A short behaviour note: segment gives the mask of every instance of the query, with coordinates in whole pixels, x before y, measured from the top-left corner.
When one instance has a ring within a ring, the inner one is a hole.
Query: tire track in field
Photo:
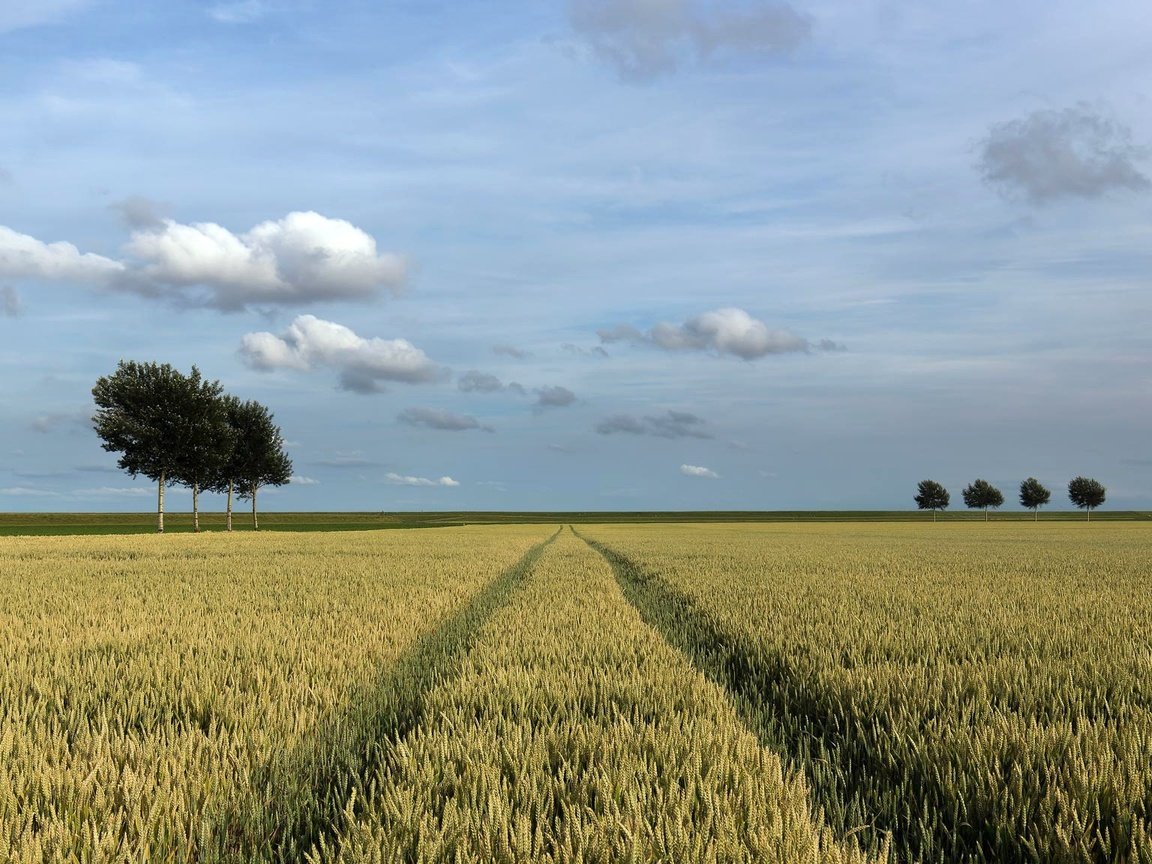
[[[813,803],[821,807],[830,826],[842,838],[854,837],[870,853],[880,848],[885,837],[890,837],[895,851],[920,845],[909,836],[900,834],[899,827],[868,808],[853,789],[852,774],[871,770],[867,764],[849,764],[849,759],[813,764],[813,735],[822,738],[837,731],[838,719],[818,710],[815,683],[809,685],[801,673],[782,658],[750,652],[740,638],[724,630],[708,612],[661,577],[646,571],[640,564],[612,548],[568,528],[604,558],[610,566],[623,593],[645,621],[671,645],[683,653],[702,674],[728,692],[739,717],[765,747],[781,751],[793,769],[805,772]],[[792,705],[784,694],[812,691],[810,706]],[[824,748],[818,758],[825,760],[834,755]]]
[[[342,817],[356,801],[372,797],[364,784],[384,758],[387,742],[400,738],[419,725],[424,717],[426,697],[432,688],[454,677],[484,624],[522,584],[546,548],[559,537],[562,528],[532,548],[440,626],[422,636],[388,668],[385,674],[348,700],[346,708],[312,738],[251,778],[252,787],[262,792],[265,805],[259,812],[237,810],[225,813],[214,829],[215,848],[201,849],[199,860],[216,860],[233,864],[302,862],[322,836],[333,846]]]

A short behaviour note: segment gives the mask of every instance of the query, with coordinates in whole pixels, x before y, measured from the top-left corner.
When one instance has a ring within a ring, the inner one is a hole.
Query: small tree
[[[187,389],[186,377],[170,365],[121,360],[113,375],[99,377],[92,391],[97,410],[93,418],[94,429],[102,440],[103,450],[121,453],[117,465],[132,476],[142,475],[157,482],[157,531],[164,532],[164,488],[173,482],[187,431],[180,409]]]
[[[920,510],[930,509],[933,514],[933,521],[936,522],[936,512],[948,508],[950,501],[950,496],[946,489],[940,484],[932,480],[921,480],[918,485],[918,493],[914,498]]]
[[[1021,506],[1034,511],[1034,521],[1038,520],[1038,508],[1048,504],[1050,500],[1050,491],[1034,478],[1030,477],[1021,483],[1019,493],[1019,499]]]
[[[229,404],[229,417],[237,438],[232,457],[225,467],[224,474],[219,477],[215,488],[228,490],[229,527],[231,531],[231,499],[233,490],[239,492],[239,498],[251,500],[253,529],[259,530],[257,510],[257,492],[264,486],[280,486],[291,482],[292,462],[285,452],[282,433],[273,421],[273,414],[263,405],[254,401],[241,402],[237,400]]]
[[[193,531],[200,532],[198,501],[201,491],[212,487],[222,468],[232,455],[237,434],[231,425],[219,381],[204,381],[197,367],[193,366],[192,372],[185,380],[180,402],[176,408],[184,425],[185,431],[172,476],[192,491]]]
[[[1068,483],[1068,496],[1072,503],[1079,508],[1087,511],[1089,522],[1091,517],[1091,511],[1104,503],[1106,496],[1106,488],[1094,479],[1078,476]]]
[[[962,493],[965,504],[969,509],[982,508],[985,512],[986,522],[989,517],[988,511],[989,507],[998,508],[1003,504],[1004,500],[1003,496],[999,489],[982,479],[978,479],[964,489]]]

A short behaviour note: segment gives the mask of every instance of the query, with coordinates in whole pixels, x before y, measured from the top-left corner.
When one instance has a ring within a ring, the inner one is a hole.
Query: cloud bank
[[[660,323],[646,332],[627,325],[597,331],[603,343],[627,342],[654,346],[669,351],[711,351],[717,354],[727,354],[750,360],[773,354],[803,352],[811,349],[808,341],[786,330],[772,329],[740,308],[722,308],[693,317],[683,324]]]
[[[668,439],[689,438],[708,439],[713,436],[704,428],[706,421],[690,412],[669,411],[662,415],[640,417],[626,414],[619,414],[608,417],[596,425],[595,430],[598,434],[605,435],[621,434],[642,435]]]
[[[459,487],[459,482],[448,476],[444,476],[437,479],[432,479],[414,476],[406,476],[391,472],[386,475],[387,482],[393,485],[397,485],[413,487]]]
[[[339,372],[340,388],[361,393],[373,393],[382,391],[385,382],[420,383],[434,381],[443,375],[441,368],[431,361],[424,352],[404,339],[387,340],[361,337],[347,327],[308,314],[296,318],[284,333],[278,336],[268,332],[247,333],[242,339],[240,354],[246,364],[259,371],[290,369],[306,371],[319,367],[333,368]]]
[[[398,420],[406,425],[418,426],[445,431],[457,431],[480,430],[492,432],[492,427],[483,425],[474,417],[467,415],[463,415],[444,410],[424,407],[413,407],[405,410],[398,415]]]
[[[1060,111],[1052,110],[1036,111],[1024,118],[993,125],[981,143],[978,167],[986,183],[1010,197],[1023,199],[1034,206],[1068,198],[1097,198],[1115,190],[1144,191],[1152,185],[1135,164],[1148,156],[1148,149],[1132,143],[1130,130],[1084,102]]]
[[[33,278],[81,282],[173,302],[179,305],[237,312],[251,306],[298,305],[312,302],[361,300],[376,297],[383,289],[398,290],[404,281],[406,266],[401,256],[378,252],[375,239],[347,221],[326,217],[314,212],[293,212],[279,220],[263,222],[240,236],[215,223],[180,224],[170,219],[159,219],[150,201],[130,199],[115,206],[135,229],[126,245],[124,261],[81,252],[69,243],[46,243],[0,225],[0,277]]]
[[[497,376],[475,370],[470,370],[461,375],[458,381],[458,389],[463,392],[491,393],[507,391],[511,391],[522,395],[526,392],[524,387],[516,382],[503,383]]]
[[[610,65],[622,79],[629,81],[647,81],[691,63],[704,64],[727,55],[777,55],[791,51],[808,38],[811,28],[810,20],[785,2],[718,0],[569,0],[569,19],[573,29],[599,59]]]
[[[686,476],[711,479],[718,479],[719,475],[714,471],[706,467],[683,464],[680,467],[680,472]]]

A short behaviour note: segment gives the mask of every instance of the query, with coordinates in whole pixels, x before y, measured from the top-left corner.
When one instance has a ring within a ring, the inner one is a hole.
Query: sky
[[[294,464],[293,483],[260,496],[267,510],[602,510],[912,508],[918,480],[937,479],[953,494],[978,477],[999,485],[1013,510],[1020,481],[1034,475],[1064,508],[1067,480],[1085,474],[1107,486],[1109,509],[1152,508],[1152,27],[1143,0],[917,3],[888,0],[331,0],[3,0],[0,16],[0,511],[144,511],[154,506],[154,485],[120,471],[91,428],[91,386],[124,359],[196,367],[236,395],[272,409]],[[173,490],[168,508],[188,509],[191,494]]]

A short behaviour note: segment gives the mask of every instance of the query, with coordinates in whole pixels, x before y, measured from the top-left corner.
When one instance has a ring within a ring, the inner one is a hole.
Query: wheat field
[[[756,862],[1152,862],[1152,604],[1145,528],[1138,524],[885,525],[531,525],[309,534],[0,539],[0,860],[19,862]]]

